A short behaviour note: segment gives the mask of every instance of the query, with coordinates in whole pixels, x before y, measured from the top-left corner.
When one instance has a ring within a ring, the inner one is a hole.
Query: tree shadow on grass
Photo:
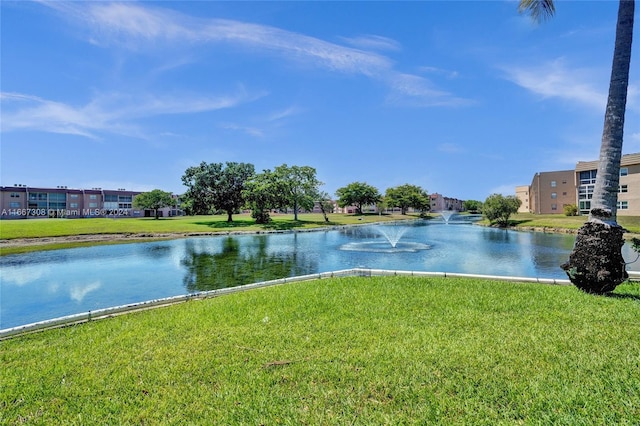
[[[288,220],[286,221],[274,221],[267,224],[263,225],[264,229],[271,230],[290,230],[304,227],[308,225],[327,226],[334,225],[330,222],[320,221],[302,221]]]
[[[617,299],[627,299],[634,300],[640,302],[640,283],[636,281],[627,281],[623,284],[627,284],[624,289],[618,287],[615,292],[605,294],[605,298],[606,297]]]
[[[605,297],[617,299],[627,299],[634,300],[640,302],[640,295],[635,294],[623,293],[607,293],[609,294],[605,294]]]
[[[202,225],[210,228],[219,229],[229,229],[247,227],[254,226],[256,221],[250,220],[235,220],[232,222],[210,220],[212,221],[205,221],[193,222],[198,225]]]
[[[257,227],[264,230],[273,230],[278,231],[291,230],[304,227],[308,225],[327,226],[333,225],[333,222],[317,221],[306,221],[284,220],[273,221],[267,224],[261,224],[263,225],[256,224],[254,220],[234,220],[233,222],[221,221],[215,221],[205,221],[195,222],[195,224],[205,226],[209,228],[218,229],[252,228],[254,229]]]
[[[509,222],[509,226],[516,226],[528,223],[532,221],[531,219],[523,219],[521,220],[509,219],[508,224]]]

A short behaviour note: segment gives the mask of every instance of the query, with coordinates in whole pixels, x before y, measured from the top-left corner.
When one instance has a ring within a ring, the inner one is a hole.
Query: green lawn
[[[553,229],[562,229],[577,230],[589,218],[586,216],[573,216],[569,217],[562,214],[549,214],[541,215],[526,213],[519,213],[511,216],[509,221],[511,225],[517,228],[529,227]],[[618,216],[617,220],[619,224],[627,229],[631,233],[640,234],[640,216]],[[485,219],[484,224],[488,223]]]
[[[82,219],[42,219],[20,220],[0,220],[0,240],[11,240],[21,238],[39,238],[87,235],[104,235],[113,234],[148,235],[149,239],[157,239],[159,234],[165,236],[206,233],[251,232],[282,231],[300,229],[311,229],[329,225],[333,226],[413,219],[418,217],[413,215],[366,215],[328,214],[330,222],[326,223],[322,214],[299,214],[297,222],[291,214],[273,214],[271,223],[258,226],[249,214],[233,215],[233,222],[229,223],[226,215],[190,216],[157,219],[151,218],[137,218],[115,219],[104,218]],[[79,247],[100,244],[113,244],[109,241],[93,242],[72,241],[68,242],[57,242],[43,241],[42,244],[16,247],[0,247],[0,255],[23,253],[31,251]],[[120,240],[115,243],[127,242]]]
[[[621,284],[612,297],[587,296],[573,287],[449,278],[351,277],[283,285],[207,299],[16,337],[0,342],[0,424],[134,424],[315,425],[534,424],[545,425],[638,424],[640,414],[640,284]]]
[[[183,233],[245,231],[280,230],[313,228],[328,225],[321,214],[298,214],[298,221],[293,221],[293,214],[272,214],[272,223],[265,225],[257,225],[249,214],[239,214],[233,216],[233,222],[227,223],[227,215],[188,216],[158,219],[150,218],[137,218],[115,219],[105,218],[83,219],[43,219],[21,220],[0,220],[0,239],[31,238],[95,234],[148,233]],[[329,225],[353,224],[379,221],[408,219],[414,219],[416,216],[386,215],[368,215],[360,216],[341,214],[329,214]]]

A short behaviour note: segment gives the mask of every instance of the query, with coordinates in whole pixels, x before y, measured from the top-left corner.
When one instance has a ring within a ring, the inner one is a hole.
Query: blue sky
[[[210,1],[110,2],[102,1],[50,2],[1,2],[1,184],[77,188],[184,191],[180,179],[186,168],[203,162],[245,162],[255,164],[257,172],[283,164],[314,167],[328,194],[354,181],[366,182],[383,191],[406,182],[454,198],[483,200],[493,192],[513,194],[515,185],[529,184],[535,172],[572,169],[577,162],[598,159],[613,48],[618,1],[557,2],[556,17],[539,25],[518,14],[516,1],[326,2],[214,2]],[[624,153],[640,152],[640,42],[634,45],[625,131]]]

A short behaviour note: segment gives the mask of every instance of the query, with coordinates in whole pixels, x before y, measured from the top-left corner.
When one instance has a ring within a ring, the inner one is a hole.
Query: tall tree
[[[251,179],[246,182],[246,186],[243,192],[243,196],[247,204],[252,210],[252,216],[258,224],[265,224],[270,222],[269,210],[280,207],[282,200],[279,194],[278,180],[272,170],[266,169],[261,173],[254,175]]]
[[[154,211],[155,220],[159,218],[159,209],[173,205],[174,201],[172,194],[155,188],[154,190],[137,195],[133,200],[133,204],[136,208],[149,209],[155,210]]]
[[[516,214],[522,202],[520,199],[513,195],[505,196],[501,194],[494,193],[487,198],[483,204],[483,214],[492,224],[496,223],[501,227],[507,227],[509,223],[509,219],[512,214]]]
[[[396,187],[388,188],[385,193],[385,200],[388,207],[400,207],[402,216],[406,214],[409,207],[422,211],[429,209],[429,200],[427,192],[423,190],[420,186],[408,184],[404,184]]]
[[[232,215],[244,205],[243,191],[247,182],[254,174],[254,165],[245,163],[228,162],[224,165],[220,163],[210,163],[202,162],[199,166],[191,167],[187,169],[182,177],[183,184],[188,188],[186,196],[191,202],[192,209],[198,214],[208,214],[212,208],[226,212],[228,216],[227,222],[232,222]]]
[[[335,191],[338,198],[338,204],[340,207],[344,207],[352,205],[355,207],[358,214],[362,214],[362,210],[363,206],[377,203],[381,199],[381,195],[378,190],[378,189],[368,184],[361,182],[353,182],[344,187],[339,188]]]
[[[568,261],[560,267],[566,272],[573,284],[586,292],[599,294],[612,291],[628,277],[621,251],[624,241],[623,236],[624,230],[617,222],[617,197],[619,186],[620,163],[622,154],[624,122],[631,55],[635,4],[635,0],[620,0],[619,3],[612,68],[597,172],[589,219],[578,231],[574,248]],[[520,12],[529,12],[533,18],[538,20],[552,16],[555,11],[552,0],[520,0]]]
[[[292,207],[294,214],[294,220],[298,221],[298,213],[300,209],[312,210],[320,187],[323,184],[317,178],[315,169],[308,166],[288,166],[284,164],[275,168],[274,174],[277,181],[278,195],[282,197],[281,207]]]

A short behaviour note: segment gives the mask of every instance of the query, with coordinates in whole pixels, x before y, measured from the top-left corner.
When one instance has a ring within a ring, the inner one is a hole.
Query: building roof
[[[640,153],[634,153],[632,154],[626,154],[621,157],[621,167],[629,166],[637,164],[640,164]],[[594,161],[582,162],[583,161],[578,162],[576,166],[575,171],[580,172],[578,171],[597,170],[599,160]]]

